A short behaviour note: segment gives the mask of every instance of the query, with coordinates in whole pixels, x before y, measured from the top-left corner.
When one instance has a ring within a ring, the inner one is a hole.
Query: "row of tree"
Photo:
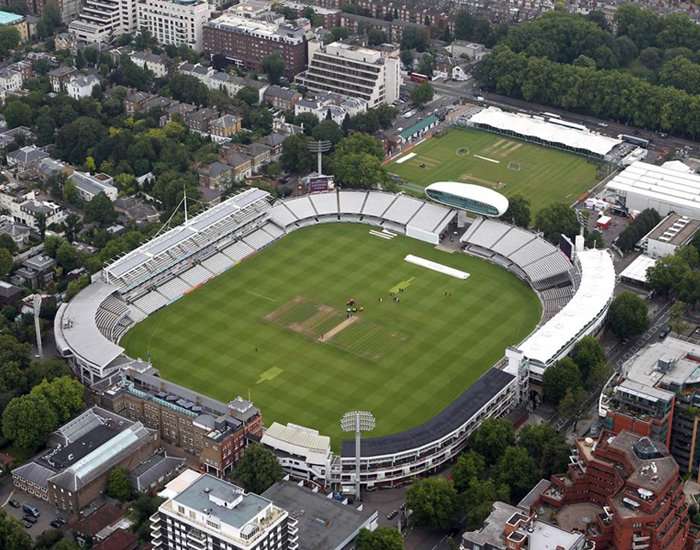
[[[479,528],[490,512],[494,501],[498,500],[517,504],[540,478],[565,470],[568,457],[568,446],[563,437],[548,425],[534,425],[523,428],[517,437],[511,423],[504,419],[487,419],[471,436],[467,451],[459,457],[452,471],[452,479],[437,477],[420,480],[413,483],[406,494],[406,504],[415,525],[446,530],[463,523],[469,529]]]
[[[694,309],[700,302],[700,237],[696,236],[691,244],[680,248],[672,255],[660,259],[647,271],[647,279],[649,287],[659,295],[674,298],[683,302]]]
[[[661,221],[661,217],[655,209],[645,209],[628,225],[618,237],[615,244],[624,252],[631,251],[639,241]]]
[[[483,86],[498,93],[582,113],[615,120],[636,126],[694,138],[700,136],[700,95],[692,95],[682,90],[665,86],[654,85],[625,71],[617,70],[599,70],[589,67],[557,63],[542,57],[530,57],[524,53],[517,53],[505,46],[500,46],[477,66],[475,73]]]

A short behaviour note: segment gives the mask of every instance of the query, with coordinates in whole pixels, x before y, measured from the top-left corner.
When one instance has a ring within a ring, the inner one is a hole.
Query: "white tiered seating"
[[[365,191],[339,191],[339,202],[340,206],[339,211],[345,214],[360,214],[366,199],[368,193]]]
[[[271,235],[260,229],[243,238],[244,242],[256,250],[260,250],[269,244],[274,240]]]
[[[311,194],[310,199],[313,204],[316,211],[319,216],[336,215],[338,212],[338,206],[337,197],[335,192],[331,192],[327,193]]]
[[[158,292],[171,301],[177,300],[192,289],[190,285],[186,284],[183,280],[177,277],[175,277],[158,288]]]
[[[218,253],[203,261],[202,264],[207,269],[213,273],[218,275],[222,273],[234,265],[235,262],[223,253]]]
[[[155,291],[151,291],[134,302],[134,305],[137,307],[147,315],[148,315],[167,305],[168,303],[164,296]]]
[[[200,265],[197,265],[186,271],[179,276],[181,278],[188,284],[193,287],[195,287],[204,283],[213,277],[213,273],[209,271],[205,268]]]
[[[255,251],[251,246],[242,241],[238,241],[225,249],[222,252],[236,263],[240,261]]]
[[[382,217],[384,213],[396,199],[397,195],[375,191],[369,191],[362,213],[365,216]]]

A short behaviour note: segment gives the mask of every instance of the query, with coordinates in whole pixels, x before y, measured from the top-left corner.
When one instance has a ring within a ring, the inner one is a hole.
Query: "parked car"
[[[24,519],[23,524],[26,529],[29,529],[35,524],[26,520],[25,521]]]
[[[659,333],[659,339],[662,340],[670,333],[671,329],[669,326],[665,326]]]
[[[35,507],[28,504],[24,504],[22,508],[25,513],[26,514],[35,518],[39,518],[40,514],[39,510]]]
[[[25,515],[22,519],[24,520],[22,521],[28,522],[34,524],[38,521],[36,517],[29,515]]]
[[[398,514],[399,513],[398,510],[394,510],[391,512],[386,516],[387,520],[393,520]]]
[[[14,499],[10,499],[8,503],[11,507],[15,508],[19,508],[21,506],[19,502],[20,501],[18,501]]]
[[[61,518],[56,518],[50,522],[50,526],[55,528],[58,529],[62,527],[67,522]]]

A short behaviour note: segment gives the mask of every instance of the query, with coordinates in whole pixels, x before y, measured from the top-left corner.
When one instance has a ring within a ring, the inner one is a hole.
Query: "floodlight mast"
[[[344,432],[355,432],[355,496],[357,500],[361,500],[360,475],[361,465],[360,461],[361,457],[361,433],[367,431],[372,431],[376,423],[374,415],[368,411],[351,411],[344,414],[341,420],[341,427]]]
[[[43,350],[41,332],[40,319],[40,315],[42,300],[42,295],[36,292],[33,297],[33,310],[37,351],[36,357],[43,358]]]
[[[330,150],[332,146],[332,142],[325,140],[320,140],[316,141],[309,141],[308,146],[309,151],[313,153],[317,153],[317,172],[318,176],[322,176],[322,154]]]

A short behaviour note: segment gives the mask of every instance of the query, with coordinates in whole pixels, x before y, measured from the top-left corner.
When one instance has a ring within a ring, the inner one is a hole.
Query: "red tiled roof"
[[[112,533],[109,537],[98,543],[93,546],[93,550],[133,550],[137,548],[138,540],[137,535],[129,531],[122,529],[118,529]]]

